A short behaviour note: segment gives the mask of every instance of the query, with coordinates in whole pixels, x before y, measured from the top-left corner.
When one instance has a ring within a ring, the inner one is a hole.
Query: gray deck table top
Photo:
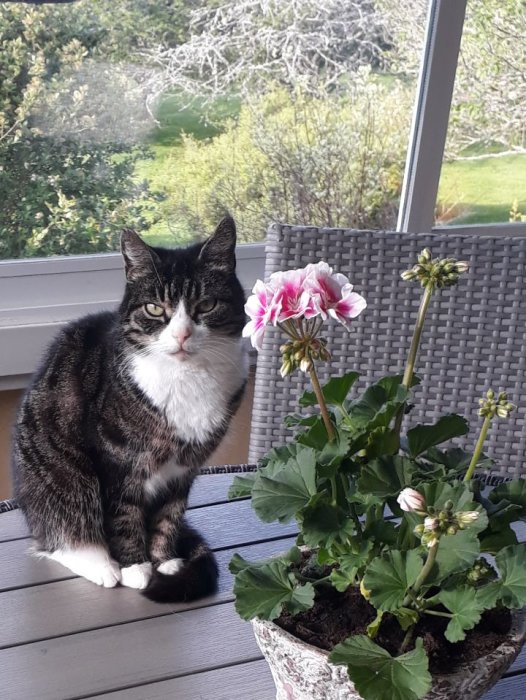
[[[103,589],[75,576],[55,562],[34,558],[28,553],[31,543],[22,513],[14,511],[0,515],[0,694],[6,700],[69,700],[96,697],[107,700],[273,700],[275,692],[271,674],[254,640],[250,625],[239,619],[234,610],[231,577],[226,566],[235,550],[250,560],[265,557],[287,549],[294,542],[295,526],[261,524],[251,511],[248,500],[227,501],[227,491],[233,475],[200,476],[191,494],[189,516],[215,549],[221,572],[219,589],[217,595],[189,604],[158,604],[148,601],[136,591],[124,588]],[[484,700],[521,700],[526,697],[526,651],[522,652],[503,679],[485,696]]]

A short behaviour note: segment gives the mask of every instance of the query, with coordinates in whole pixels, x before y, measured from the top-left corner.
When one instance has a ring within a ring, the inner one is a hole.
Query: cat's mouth
[[[175,351],[168,352],[168,355],[173,358],[180,361],[185,361],[190,358],[193,353],[185,349],[181,348]]]

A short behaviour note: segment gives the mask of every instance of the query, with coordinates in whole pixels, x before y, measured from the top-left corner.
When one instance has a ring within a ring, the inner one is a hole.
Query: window
[[[239,273],[247,291],[263,272],[264,251],[260,241],[270,219],[335,226],[392,227],[408,231],[428,230],[434,225],[468,224],[468,218],[434,216],[460,200],[460,194],[445,197],[455,139],[471,152],[459,134],[465,122],[461,79],[469,69],[462,62],[450,117],[466,0],[412,0],[409,5],[390,0],[263,3],[251,0],[196,4],[183,0],[160,3],[130,0],[78,0],[60,5],[0,3],[0,33],[6,49],[0,55],[3,74],[0,107],[0,192],[6,204],[0,213],[0,333],[0,344],[9,350],[0,357],[0,388],[20,386],[33,369],[43,345],[62,322],[88,311],[114,305],[123,285],[120,256],[114,253],[122,225],[133,226],[152,244],[175,244],[209,232],[224,205],[235,215],[240,230]],[[519,0],[470,0],[461,62],[485,39],[473,19],[493,11],[498,27],[507,12],[524,6]],[[513,222],[496,230],[526,231],[521,221],[523,202],[519,192]],[[505,206],[513,209],[514,192],[508,191]]]
[[[439,188],[435,219],[438,225],[486,224],[526,221],[526,136],[524,114],[524,106],[526,99],[526,4],[520,0],[470,0],[467,5],[466,14]]]

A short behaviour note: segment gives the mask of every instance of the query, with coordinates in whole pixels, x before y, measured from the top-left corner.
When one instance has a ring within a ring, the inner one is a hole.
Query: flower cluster
[[[486,394],[486,397],[479,400],[480,409],[479,410],[479,415],[483,417],[489,417],[493,418],[495,415],[501,418],[507,418],[515,407],[514,404],[510,403],[505,392],[500,392],[496,398],[493,389],[489,389]]]
[[[401,277],[406,281],[418,279],[423,287],[439,287],[437,288],[452,286],[458,282],[460,274],[468,270],[468,263],[463,261],[458,261],[452,258],[436,259],[431,259],[431,252],[426,248],[418,255],[417,262],[411,269],[401,273]]]
[[[253,293],[247,300],[245,310],[250,319],[243,331],[243,336],[251,338],[252,345],[260,351],[262,345],[266,326],[271,325],[283,327],[288,322],[310,321],[318,317],[323,321],[330,317],[348,327],[351,319],[356,318],[366,306],[365,298],[352,291],[353,287],[345,275],[333,272],[332,268],[324,261],[314,264],[309,264],[305,268],[282,272],[277,272],[271,275],[268,284],[258,280],[253,289]],[[310,336],[316,335],[312,331],[320,326],[309,325]]]
[[[423,544],[429,548],[437,545],[441,535],[454,535],[460,530],[464,529],[479,519],[479,511],[462,511],[454,512],[454,502],[446,501],[442,509],[438,510],[432,506],[426,505],[424,496],[414,489],[408,487],[402,490],[397,499],[401,509],[406,512],[412,512],[424,516],[424,522],[416,526],[414,531],[416,535],[420,537]]]

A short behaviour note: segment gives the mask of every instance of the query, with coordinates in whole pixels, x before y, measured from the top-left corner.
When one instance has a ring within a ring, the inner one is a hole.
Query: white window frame
[[[121,296],[124,282],[121,257],[116,253],[0,262],[0,390],[20,388],[26,385],[45,347],[62,324],[85,313],[114,307]],[[440,230],[496,235],[526,235],[526,224],[521,223],[440,227],[433,227],[435,207],[467,0],[430,0],[427,27],[410,136],[397,230],[409,232]],[[238,246],[238,273],[246,292],[250,291],[255,280],[264,274],[264,244]]]

